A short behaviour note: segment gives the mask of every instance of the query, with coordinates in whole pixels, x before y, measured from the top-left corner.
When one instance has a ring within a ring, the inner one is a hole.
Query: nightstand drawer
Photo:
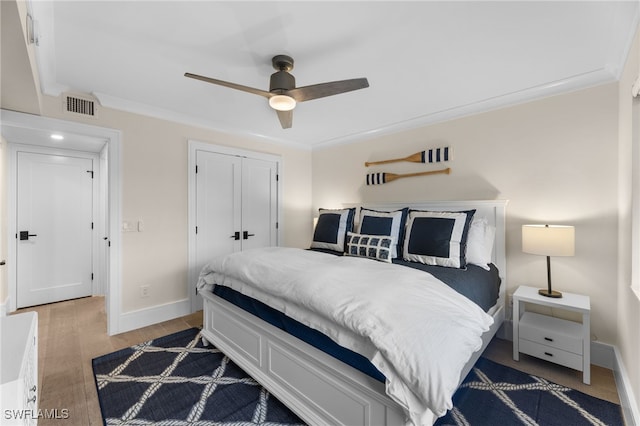
[[[537,343],[521,338],[519,341],[519,348],[520,352],[542,359],[550,361],[576,370],[583,371],[583,356]]]
[[[582,324],[553,317],[538,314],[530,312],[525,312],[522,316],[519,323],[519,338],[523,339],[549,347],[558,349],[579,355],[583,355],[583,331]]]

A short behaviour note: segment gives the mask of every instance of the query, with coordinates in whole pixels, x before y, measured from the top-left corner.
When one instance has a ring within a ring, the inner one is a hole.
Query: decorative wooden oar
[[[371,165],[384,164],[407,161],[405,162],[426,163],[433,163],[445,161],[449,161],[450,153],[449,147],[444,147],[440,148],[435,148],[413,154],[407,157],[403,158],[394,159],[370,162],[365,162],[365,166],[367,167]]]
[[[450,168],[445,169],[413,173],[405,174],[383,173],[377,173],[367,174],[366,181],[366,185],[377,185],[386,183],[402,178],[417,176],[423,176],[435,174],[450,174]]]

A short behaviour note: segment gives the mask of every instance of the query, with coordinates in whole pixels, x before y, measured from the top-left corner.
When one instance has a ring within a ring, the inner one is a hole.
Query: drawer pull
[[[27,404],[31,403],[35,403],[36,401],[36,397],[34,394],[33,398],[31,398],[27,400]]]
[[[35,392],[37,388],[35,384],[30,390],[31,392]]]
[[[544,352],[544,354],[548,356],[553,357],[553,354],[548,352]]]
[[[548,337],[544,337],[544,340],[551,342],[553,342],[553,339]]]

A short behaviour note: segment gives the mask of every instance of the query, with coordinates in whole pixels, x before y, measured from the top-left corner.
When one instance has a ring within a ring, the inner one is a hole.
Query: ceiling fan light
[[[280,111],[289,111],[294,109],[296,105],[295,99],[289,96],[285,95],[276,95],[269,98],[269,105],[274,109]]]

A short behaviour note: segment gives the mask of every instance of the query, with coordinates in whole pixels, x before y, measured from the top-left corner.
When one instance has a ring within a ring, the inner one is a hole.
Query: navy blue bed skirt
[[[213,289],[213,293],[225,300],[262,319],[274,326],[292,335],[360,371],[381,382],[385,382],[385,376],[365,357],[338,344],[322,333],[295,320],[259,301],[245,295],[230,288],[216,285]]]

